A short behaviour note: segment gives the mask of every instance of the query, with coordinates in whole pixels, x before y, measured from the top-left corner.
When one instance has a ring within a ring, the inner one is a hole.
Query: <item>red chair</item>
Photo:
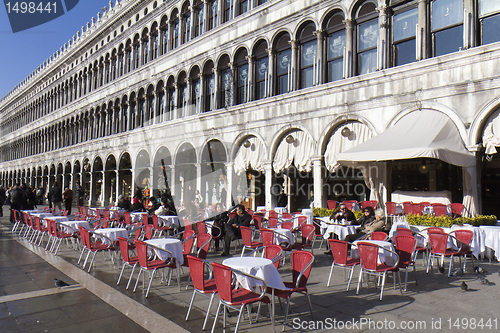
[[[375,244],[365,242],[357,242],[357,246],[359,253],[361,264],[361,269],[359,276],[356,294],[357,295],[361,286],[363,277],[363,273],[376,276],[378,279],[382,275],[381,289],[380,296],[380,301],[382,300],[386,277],[387,272],[393,272],[393,274],[398,273],[400,292],[402,293],[401,285],[401,281],[398,267],[399,259],[398,254],[394,252],[384,248],[382,248],[384,251],[392,253],[397,257],[397,259],[394,265],[388,265],[385,263],[378,264],[378,260],[379,246]]]
[[[124,224],[125,222],[126,226],[130,226],[134,223],[131,222],[130,212],[126,211],[124,211],[123,214],[124,220]]]
[[[452,203],[451,202],[450,207],[452,213],[452,217],[454,218],[461,217],[462,215],[463,209],[464,207],[462,203]]]
[[[278,260],[280,256],[281,256],[283,252],[281,246],[272,244],[274,245],[270,245],[264,246],[264,250],[263,253],[264,257],[273,261],[274,266],[278,269],[280,260]]]
[[[317,219],[313,219],[313,221],[312,221],[315,228],[315,237],[314,237],[312,246],[314,247],[314,245],[317,239],[321,239],[320,245],[319,248],[320,250],[322,247],[322,243],[323,245],[324,239],[323,234],[321,228],[321,221]]]
[[[413,236],[413,233],[411,229],[406,228],[402,227],[398,227],[396,230],[396,234],[399,235]]]
[[[431,247],[430,252],[428,259],[428,263],[426,273],[429,271],[429,267],[433,264],[433,260],[435,257],[440,258],[442,262],[442,266],[444,267],[444,257],[450,257],[450,260],[448,272],[448,277],[450,277],[453,260],[453,255],[460,255],[460,251],[455,250],[451,249],[447,249],[448,237],[454,237],[443,232],[428,232],[430,247]]]
[[[257,214],[253,214],[252,216],[252,220],[251,224],[252,224],[254,228],[259,229],[261,229],[262,220],[262,216]],[[253,225],[252,223],[253,221]]]
[[[260,230],[261,238],[262,242],[264,246],[276,245],[274,243],[274,231],[269,229],[263,228]]]
[[[48,220],[47,223],[48,231],[50,232],[53,239],[53,243],[50,249],[50,252],[54,252],[54,256],[55,255],[57,255],[61,243],[63,239],[76,238],[77,238],[77,231],[68,226],[64,226],[64,228],[69,229],[73,230],[72,231],[68,233],[63,230],[62,229],[60,225],[61,224],[53,220]],[[49,243],[49,241],[48,241],[46,246],[46,250]],[[57,245],[57,247],[55,241],[58,240]],[[54,251],[54,247],[55,247],[55,251]]]
[[[186,267],[187,263],[186,256],[191,253],[193,246],[195,238],[195,235],[194,230],[185,230],[183,233],[183,239],[182,243],[183,247],[183,251],[184,261],[183,266]]]
[[[431,206],[431,203],[429,202],[420,202],[419,204],[425,205],[424,206],[424,207],[427,206]]]
[[[210,311],[214,296],[217,294],[217,287],[214,279],[205,280],[204,275],[205,267],[211,268],[210,263],[198,257],[188,255],[187,257],[190,274],[190,276],[193,282],[194,290],[185,320],[187,321],[195,298],[196,294],[202,295],[211,298],[206,312],[205,318],[202,329],[204,331],[206,324]]]
[[[433,232],[442,233],[444,232],[444,229],[439,227],[429,227],[425,229],[422,231],[427,231],[427,233],[435,233]]]
[[[167,232],[171,230],[174,230],[174,228],[164,225],[166,226],[161,226],[159,225],[158,216],[154,215],[151,215],[153,225],[155,230],[155,234],[158,234],[161,238],[161,235],[164,231]]]
[[[315,229],[314,225],[310,224],[302,224],[301,229],[301,242],[297,242],[292,245],[292,249],[295,250],[302,250],[305,248],[310,248],[312,253],[313,252],[312,243],[313,243],[313,239],[315,236],[314,231],[315,233]]]
[[[464,229],[459,229],[451,232],[450,234],[454,234],[454,236],[461,244],[459,255],[460,260],[461,262],[462,255],[464,259],[463,270],[465,273],[466,261],[467,255],[470,254],[470,257],[472,262],[472,266],[474,269],[473,255],[471,251],[471,244],[474,234],[472,230]]]
[[[333,210],[336,209],[337,203],[337,201],[333,200],[327,200],[327,206],[329,210]]]
[[[283,229],[289,229],[289,230],[293,228],[293,222],[282,222],[280,227]]]
[[[15,209],[11,209],[11,215],[15,223],[14,223],[11,231],[14,232],[16,231],[18,226],[22,223],[23,217],[23,215],[27,213],[25,213],[21,214],[21,212]]]
[[[268,304],[269,308],[269,313],[272,313],[270,304],[270,300],[265,294],[267,289],[267,285],[263,279],[244,273],[218,263],[213,262],[212,264],[215,282],[219,295],[220,299],[216,313],[215,319],[212,328],[212,332],[214,331],[217,321],[221,306],[223,306],[223,313],[224,319],[223,324],[225,330],[225,323],[226,309],[230,308],[239,312],[238,318],[235,329],[235,333],[237,332],[243,310],[247,305],[259,302]],[[264,286],[260,295],[251,291],[244,289],[232,289],[233,274],[235,273],[246,276],[253,279],[259,280]],[[274,327],[274,317],[271,315],[272,326]],[[259,312],[256,319],[258,321]],[[251,320],[250,313],[249,314],[250,321]]]
[[[390,217],[394,218],[402,215],[401,213],[397,213],[396,211],[397,207],[397,203],[393,202],[386,202],[385,204],[386,210],[386,214],[389,218]]]
[[[291,219],[293,217],[292,214],[288,213],[282,213],[282,218],[285,219]]]
[[[171,252],[162,248],[159,249],[169,254],[168,262],[162,260],[156,259],[148,259],[147,248],[148,246],[154,248],[154,246],[149,245],[141,241],[136,241],[135,243],[136,245],[137,255],[140,267],[140,269],[133,291],[134,292],[136,291],[137,285],[140,279],[140,276],[143,271],[152,271],[147,290],[145,296],[147,298],[150,289],[151,283],[157,269],[169,268],[171,270],[176,268],[179,291],[180,289],[180,280],[179,271],[177,267],[175,258]]]
[[[312,304],[311,303],[307,288],[307,282],[311,272],[312,265],[314,261],[314,257],[312,253],[308,251],[291,251],[292,273],[292,282],[284,282],[285,286],[290,290],[274,290],[274,295],[287,300],[285,311],[285,316],[283,326],[283,330],[285,330],[287,317],[289,310],[290,298],[294,292],[303,293],[307,296],[311,314],[311,318],[313,318]],[[271,294],[273,291],[268,289],[267,293]]]
[[[416,215],[423,215],[423,210],[425,206],[424,205],[419,203],[414,203],[416,204],[411,204],[411,214]]]
[[[196,256],[201,259],[205,260],[207,256],[211,240],[212,240],[212,236],[210,234],[206,233],[198,233],[200,234],[193,235],[192,239],[196,239]],[[185,253],[184,257],[184,261],[182,265],[184,267],[189,266],[189,262],[186,258],[190,255]],[[191,278],[192,277],[188,276],[188,281],[186,286],[186,290],[188,289]],[[188,244],[187,243],[186,248],[190,245]],[[188,251],[187,248],[186,251]]]
[[[355,204],[357,204],[357,200],[346,200],[348,201],[343,201],[342,204],[345,204],[347,208],[348,209],[352,211]]]
[[[268,222],[268,227],[271,228],[277,228],[278,224],[278,218],[276,217],[269,217]]]
[[[252,229],[249,227],[241,226],[240,229],[241,235],[243,242],[243,248],[240,256],[244,256],[245,249],[249,249],[254,250],[264,245],[263,244],[262,242],[258,242],[252,241]],[[254,257],[256,253],[257,252],[254,252]]]
[[[197,233],[206,233],[206,223],[203,221],[197,221],[196,223],[197,229]]]
[[[369,206],[370,206],[375,209],[378,203],[378,201],[374,200],[371,200],[367,201],[361,201],[361,209],[363,209]]]
[[[131,267],[132,269],[126,288],[128,290],[134,271],[139,261],[137,255],[133,256],[129,256],[129,240],[121,237],[118,237],[119,246],[123,262],[122,268],[117,282],[117,285],[119,285],[124,269],[127,266]]]
[[[418,285],[417,275],[415,267],[416,241],[414,237],[410,235],[399,235],[399,234],[394,237],[394,243],[396,252],[399,256],[399,261],[398,266],[400,269],[405,268],[405,279],[404,290],[407,291],[408,271],[408,267],[412,265],[412,268],[415,273],[415,283]]]
[[[435,203],[432,204],[432,205],[434,213],[434,216],[446,216],[447,214],[447,206],[443,204]]]
[[[349,243],[345,241],[333,239],[328,240],[333,257],[333,259],[327,284],[327,287],[329,287],[334,267],[335,266],[343,268],[345,273],[346,268],[350,270],[349,278],[346,291],[349,291],[349,289],[355,266],[359,264],[361,260],[352,258],[347,256]]]
[[[236,216],[236,212],[233,212],[229,213],[229,220],[231,220]]]
[[[97,252],[106,251],[113,251],[116,249],[111,245],[109,245],[100,241],[91,242],[90,237],[91,233],[86,229],[82,227],[79,227],[82,244],[88,251],[87,255],[82,268],[85,269],[86,263],[91,252],[93,255],[89,267],[88,272],[90,272],[96,256]],[[98,236],[108,240],[109,244],[112,243],[110,239],[102,235]]]
[[[405,213],[405,215],[412,214],[412,203],[411,201],[407,201],[402,203],[403,204],[403,208]]]
[[[375,240],[384,241],[388,239],[388,234],[382,231],[375,231],[370,234],[370,238],[371,240]]]

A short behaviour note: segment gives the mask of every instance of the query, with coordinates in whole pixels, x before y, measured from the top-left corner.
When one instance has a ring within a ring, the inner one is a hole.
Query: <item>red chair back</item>
[[[198,234],[199,233],[206,233],[206,223],[202,221],[198,221],[197,223],[196,221],[197,227]]]
[[[272,244],[274,245],[268,245],[264,247],[264,257],[271,260],[278,258],[281,254],[282,253],[282,249],[281,246]],[[274,265],[278,270],[279,264],[279,260],[275,262],[274,261]]]
[[[261,239],[264,246],[269,246],[274,244],[274,233],[273,231],[268,229],[262,228],[261,230],[260,228]]]
[[[262,220],[262,216],[257,214],[254,214],[253,213],[252,218],[256,223],[255,227],[256,226],[259,229],[261,229]]]
[[[146,214],[141,214],[142,216],[143,223],[145,226],[149,224],[149,222],[148,215]]]
[[[392,215],[396,215],[396,211],[397,203],[393,202],[386,202],[385,204],[388,216]]]
[[[202,259],[206,259],[209,250],[210,242],[212,238],[211,234],[205,233],[198,233],[196,237],[196,245],[199,252],[198,253],[198,257]]]
[[[283,229],[292,229],[293,227],[293,222],[282,222],[281,227]]]
[[[153,214],[152,216],[151,214],[152,222],[152,223],[155,229],[157,230],[159,229],[158,218],[157,216]]]
[[[416,245],[416,240],[413,236],[403,235],[395,235],[394,240],[395,248],[396,252],[399,256],[400,263],[407,263],[412,261],[413,257],[413,253],[415,249]]]
[[[183,223],[185,228],[185,231],[192,230],[193,230],[192,224],[193,224],[191,220],[187,219],[183,219]]]
[[[139,237],[142,233],[144,228],[139,228],[140,227],[142,226],[142,222],[140,222],[137,224],[137,228],[138,228],[135,232],[135,234],[134,241],[140,240],[139,239]]]
[[[347,263],[348,243],[345,241],[333,239],[328,240],[335,264],[342,265],[346,265]]]
[[[107,209],[103,209],[103,217],[106,219],[110,219],[110,211]]]
[[[285,219],[291,219],[292,217],[293,216],[289,213],[282,213],[282,218]]]
[[[194,241],[194,237],[190,237],[193,236],[195,234],[193,230],[185,230],[183,236],[183,255],[185,255],[190,254],[193,246]]]
[[[214,262],[212,262],[213,273],[220,299],[230,303],[232,303],[232,285],[231,287],[232,279],[232,273],[230,267]]]
[[[399,236],[404,235],[408,236],[412,236],[413,234],[411,229],[400,227],[398,227],[397,230],[397,235]]]
[[[298,221],[298,225],[299,227],[306,223],[307,221],[307,216],[301,216],[297,217]]]
[[[426,207],[424,206],[429,206],[432,204],[429,202],[420,202],[419,204],[425,205],[423,206]]]
[[[433,232],[428,234],[432,252],[439,254],[443,254],[446,252],[448,239],[448,234],[445,233]]]
[[[130,212],[126,211],[124,211],[123,214],[124,217],[124,221],[126,225],[130,225],[132,224],[130,216]]]
[[[411,201],[407,201],[402,203],[403,205],[404,211],[406,215],[411,214],[412,214],[412,203]]]
[[[353,207],[356,202],[357,204],[357,201],[355,200],[349,200],[341,202],[346,205],[347,209],[352,210],[353,210]]]
[[[241,234],[244,245],[250,247],[252,242],[252,231],[250,227],[242,226],[241,225],[240,230]]]
[[[82,245],[89,249],[90,249],[90,232],[86,229],[82,227],[79,227],[80,232],[80,236],[82,244]]]
[[[205,263],[204,263],[202,258],[199,258],[191,255],[187,255],[186,257],[187,259],[191,278],[194,288],[201,291],[205,291],[204,269]]]
[[[311,244],[314,234],[315,227],[311,224],[302,224],[301,229],[302,243],[305,244]]]
[[[441,233],[445,232],[444,231],[443,228],[437,227],[430,227],[425,229],[429,235],[429,233],[434,233],[436,232]]]
[[[452,214],[454,218],[456,217],[460,217],[462,216],[462,212],[464,207],[462,203],[451,203],[450,206]]]
[[[384,232],[380,231],[376,231],[371,233],[371,240],[379,240],[381,241],[386,240],[386,239],[388,235]]]
[[[84,215],[84,210],[82,206],[78,206],[79,211],[80,215]]]
[[[362,242],[357,242],[357,246],[360,258],[361,263],[363,267],[369,270],[377,270],[378,251],[378,245],[370,243]]]
[[[233,212],[229,213],[229,220],[233,219],[236,215],[236,212]]]
[[[424,205],[419,203],[414,203],[416,204],[411,204],[411,211],[413,215],[422,215],[423,213],[423,211]]]
[[[147,245],[145,242],[139,240],[135,242],[137,255],[140,266],[145,267],[143,268],[148,268]]]
[[[333,210],[336,209],[337,203],[337,201],[333,200],[327,200],[327,206],[329,210]]]
[[[122,237],[117,237],[121,254],[123,261],[128,262],[130,261],[129,250],[128,244],[128,240]]]
[[[447,206],[442,204],[432,204],[435,217],[436,216],[446,216],[447,214]]]
[[[315,235],[318,237],[323,237],[323,233],[321,231],[321,222],[314,219],[313,220],[313,224],[315,228]]]
[[[299,288],[305,287],[311,271],[312,265],[313,260],[314,262],[314,257],[312,253],[308,251],[304,251],[300,250],[301,251],[296,251],[292,252],[291,258],[292,264],[292,278],[294,283],[296,283],[300,273],[303,269],[307,267],[299,282]]]
[[[471,242],[474,234],[473,231],[466,229],[458,229],[457,231],[456,229],[453,233],[456,239],[457,239],[461,242],[466,245],[470,245]]]
[[[278,218],[279,214],[273,210],[272,209],[269,213],[269,218]]]
[[[144,240],[148,240],[152,239],[153,235],[154,227],[153,225],[145,225],[143,229],[143,238]]]
[[[276,228],[278,224],[278,218],[276,217],[269,217],[268,222],[269,228]]]
[[[378,201],[374,200],[369,200],[371,201],[362,201],[361,204],[361,209],[363,209],[369,206],[370,206],[375,209],[377,204],[378,204]]]

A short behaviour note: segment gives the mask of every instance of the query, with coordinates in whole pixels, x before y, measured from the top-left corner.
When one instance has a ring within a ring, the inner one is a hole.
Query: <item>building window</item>
[[[481,44],[483,45],[500,41],[500,34],[498,33],[500,30],[500,1],[496,0],[481,0],[479,6],[480,28],[480,32]]]
[[[210,2],[209,3],[209,10],[208,25],[207,30],[210,30],[216,27],[217,26],[218,12],[218,0],[214,0]]]
[[[237,79],[236,81],[237,85],[236,90],[237,88],[236,104],[240,104],[244,103],[248,100],[249,82],[249,67],[247,59],[246,61],[247,51],[241,51],[238,55],[236,59],[236,67],[237,65],[236,71]]]
[[[194,106],[194,112],[196,113],[200,113],[201,111],[201,83],[197,73],[196,75],[192,75],[191,84],[192,89],[191,98],[192,103]]]
[[[248,11],[248,5],[249,1],[247,0],[238,0],[239,2],[239,15],[240,15]]]
[[[172,42],[171,49],[174,49],[178,47],[179,45],[179,22],[178,18],[175,18],[172,24]]]
[[[163,54],[167,53],[168,49],[168,37],[169,39],[168,31],[168,24],[165,24],[165,25],[162,30],[163,34]]]
[[[169,113],[169,117],[168,115],[167,120],[171,118],[176,108],[176,91],[175,87],[173,83],[170,83],[168,87],[168,101],[167,99],[168,105],[167,110]]]
[[[187,42],[191,39],[191,12],[188,5],[186,5],[183,10],[182,15],[182,42],[183,44]]]
[[[327,82],[339,80],[345,77],[344,70],[344,61],[345,39],[345,31],[343,21],[343,16],[335,13],[328,21],[326,29],[326,60],[327,64],[326,68],[327,74]]]
[[[268,95],[268,83],[269,63],[269,59],[267,51],[267,43],[263,41],[256,47],[255,56],[255,61],[254,63],[255,67],[254,71],[255,75],[255,100],[266,98]]]
[[[140,53],[140,45],[138,41],[134,46],[134,56],[135,60],[134,69],[138,68],[139,67]]]
[[[157,58],[158,54],[158,36],[157,32],[154,32],[152,36],[151,35],[152,41],[152,59],[153,59]]]
[[[416,30],[418,22],[418,8],[414,8],[397,14],[393,16],[393,60],[394,66],[398,66],[416,61]]]
[[[196,6],[195,13],[196,17],[194,19],[195,26],[194,29],[194,37],[200,36],[203,32],[204,12],[204,6],[203,2],[200,1]]]
[[[149,53],[149,40],[147,35],[146,35],[143,40],[143,59],[142,64],[146,64],[148,62],[149,58],[148,59]]]
[[[223,23],[226,22],[228,22],[231,18],[231,14],[233,7],[233,0],[223,0]]]
[[[276,85],[277,85],[276,94],[281,94],[289,92],[291,87],[291,65],[292,51],[290,46],[288,42],[290,39],[288,34],[284,34],[278,41],[276,48],[277,55],[276,62],[277,60],[276,66],[277,70],[276,72],[277,76]]]
[[[458,51],[463,47],[463,16],[464,11],[463,6],[463,0],[434,0],[431,4],[431,22],[432,34],[433,50],[434,56],[438,56],[447,54]]]
[[[305,88],[310,87],[316,85],[318,76],[317,46],[317,41],[313,33],[316,27],[312,24],[310,24],[304,27],[300,36],[300,47],[299,51],[300,55],[300,88]]]
[[[205,94],[204,112],[210,111],[216,109],[215,104],[216,85],[215,82],[215,75],[213,72],[214,65],[211,61],[204,67],[204,74]]]

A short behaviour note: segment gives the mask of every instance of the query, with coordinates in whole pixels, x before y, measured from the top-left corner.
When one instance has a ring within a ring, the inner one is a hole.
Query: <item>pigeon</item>
[[[464,273],[462,269],[459,269],[455,270],[455,271],[451,273],[451,275],[456,277],[458,278],[462,277],[462,276]]]
[[[489,281],[488,279],[481,275],[479,275],[478,279],[480,280],[481,284],[486,285],[495,285],[495,283]]]
[[[438,269],[441,274],[444,274],[445,269],[443,268],[445,267],[438,264]]]
[[[483,267],[477,266],[473,268],[475,269],[474,270],[476,273],[486,275],[487,273],[487,271],[482,268]]]
[[[463,281],[460,287],[461,287],[462,291],[467,291],[468,289],[468,285],[464,282],[466,281]]]
[[[64,286],[68,286],[70,285],[65,282],[61,280],[59,280],[56,278],[54,278],[54,282],[56,287],[59,288],[66,287]]]

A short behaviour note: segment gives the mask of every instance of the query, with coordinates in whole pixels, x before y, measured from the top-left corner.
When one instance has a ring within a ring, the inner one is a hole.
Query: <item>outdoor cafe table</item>
[[[184,260],[181,241],[179,239],[171,238],[159,238],[155,239],[145,240],[146,244],[154,246],[153,250],[159,259],[166,261],[171,255],[167,252],[163,251],[158,248],[161,248],[170,251],[176,260],[176,264],[181,265],[184,263]]]
[[[142,222],[143,220],[143,215],[148,215],[148,213],[146,212],[133,212],[135,213],[130,213],[131,222],[133,223]]]
[[[97,240],[97,238],[102,238],[99,236],[103,236],[108,237],[103,239],[104,243],[108,245],[112,245],[108,243],[110,239],[112,243],[113,242],[117,241],[118,237],[121,237],[127,239],[128,237],[127,229],[123,228],[103,228],[99,229],[94,230],[94,236]]]
[[[351,258],[359,258],[359,252],[356,244],[359,242],[364,242],[374,244],[379,246],[378,260],[376,261],[380,264],[385,263],[388,265],[394,265],[397,259],[393,253],[383,250],[386,249],[395,252],[394,247],[392,243],[388,241],[366,240],[358,240],[353,242],[351,249]]]
[[[491,249],[495,251],[495,255],[498,261],[500,261],[500,256],[498,255],[500,250],[500,227],[498,226],[481,226],[479,227],[483,233],[484,237],[484,246]]]
[[[286,207],[275,207],[274,210],[276,212],[279,214],[287,213],[288,211]]]
[[[161,216],[157,216],[159,221],[159,222],[163,223],[163,226],[178,228],[179,227],[179,223],[178,216],[170,215],[159,215]]]
[[[110,217],[114,219],[116,219],[120,217],[123,217],[123,212],[124,214],[125,209],[115,206],[114,206],[109,209],[110,213]]]
[[[64,232],[66,233],[70,233],[80,230],[77,228],[81,227],[86,228],[84,229],[90,230],[90,226],[88,222],[86,221],[64,221],[60,222],[60,224],[62,227]]]
[[[272,313],[272,318],[274,318],[275,309],[274,294],[274,289],[285,290],[289,290],[284,284],[282,279],[278,271],[270,259],[254,257],[235,257],[226,259],[222,263],[222,264],[250,275],[258,277],[263,279],[268,287],[272,289],[271,305]],[[236,274],[236,278],[242,287],[253,292],[256,286],[261,285],[260,281]]]
[[[43,224],[46,228],[47,224],[47,220],[51,220],[55,221],[59,223],[60,222],[68,221],[69,220],[67,216],[47,216],[43,218]]]
[[[284,242],[289,243],[289,245],[293,245],[295,242],[293,235],[290,229],[276,228],[269,229],[274,231],[274,236],[273,243],[277,245],[279,245]]]
[[[332,233],[336,235],[337,235],[340,240],[344,240],[347,235],[356,233],[356,226],[354,225],[349,225],[333,224],[322,221],[321,224],[321,228],[326,231],[324,231],[323,237],[324,239],[328,239]]]

